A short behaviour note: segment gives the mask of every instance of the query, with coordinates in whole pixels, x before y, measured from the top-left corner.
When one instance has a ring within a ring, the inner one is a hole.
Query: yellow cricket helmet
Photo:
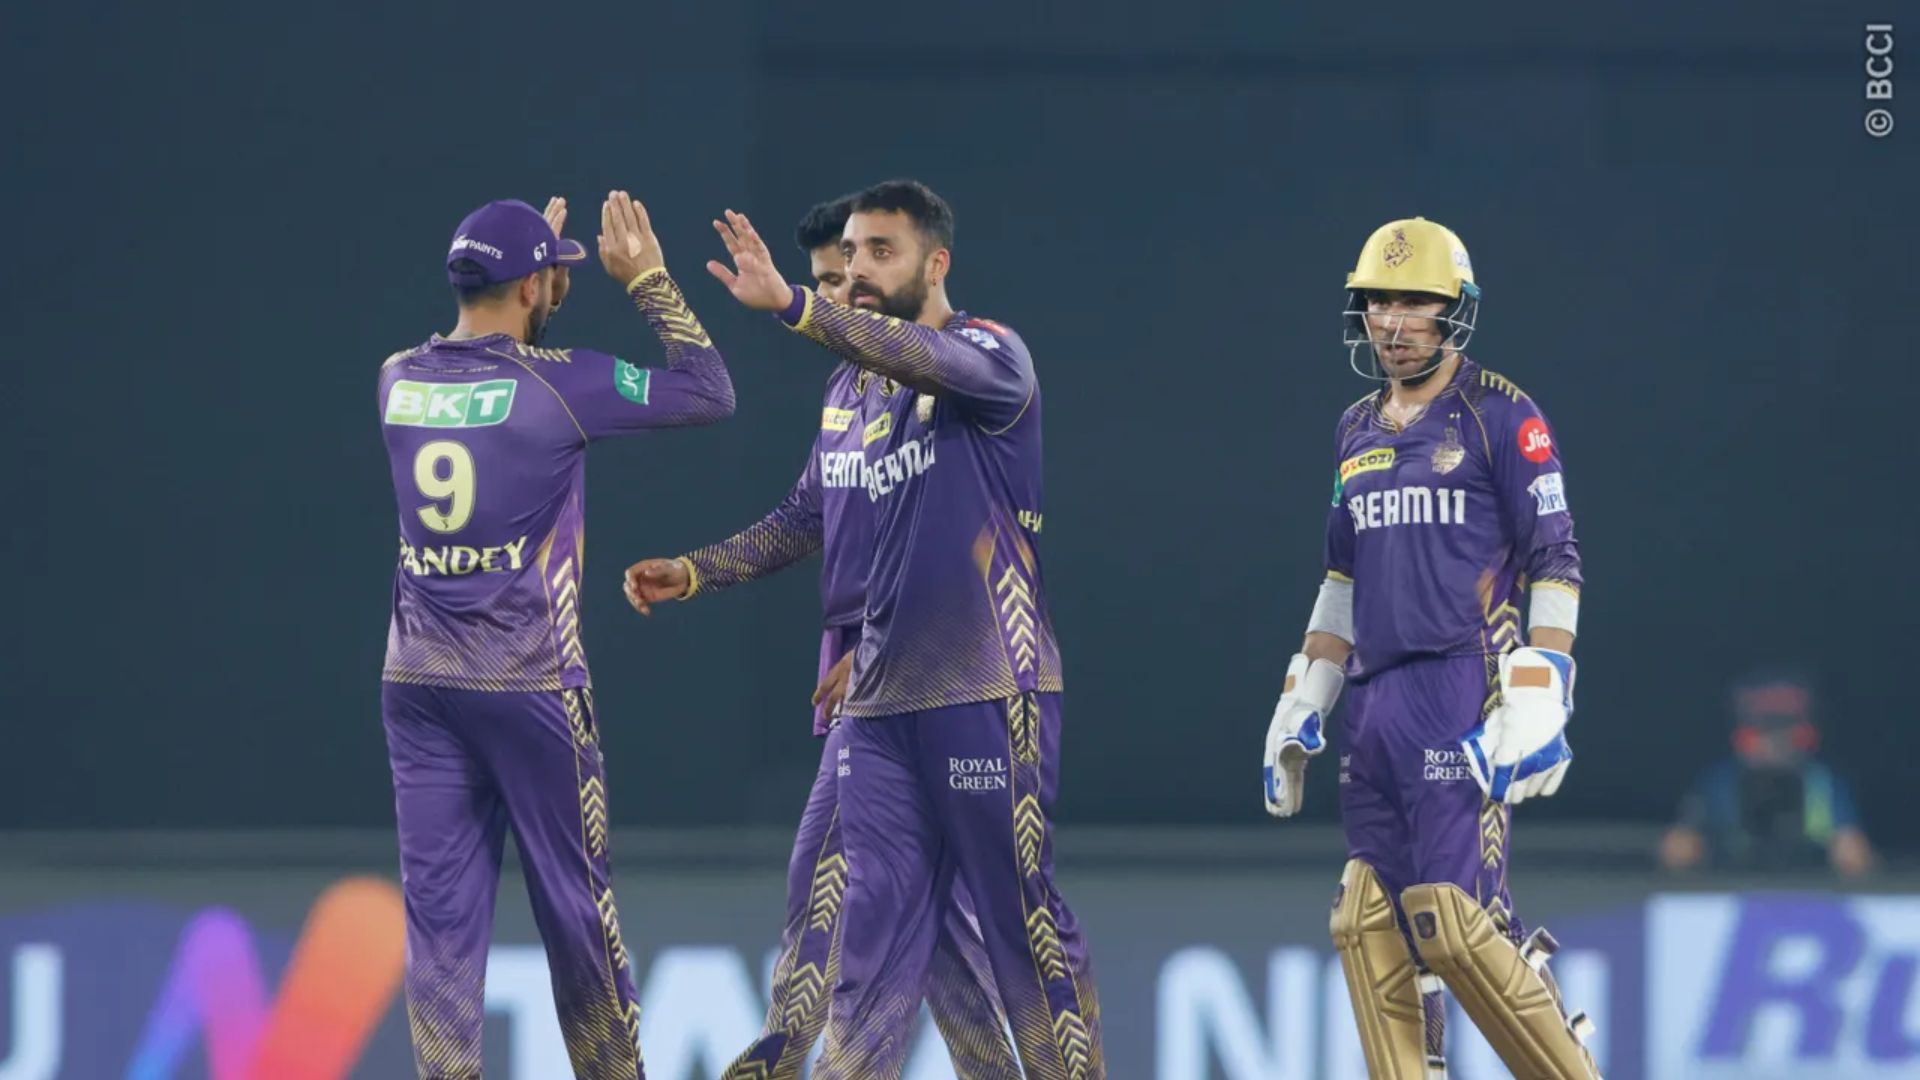
[[[1370,373],[1358,365],[1359,349],[1367,347],[1371,356],[1371,339],[1366,320],[1368,291],[1419,292],[1443,298],[1450,302],[1438,318],[1449,326],[1428,372],[1439,366],[1449,354],[1463,350],[1475,326],[1480,296],[1467,250],[1457,235],[1443,225],[1418,217],[1390,222],[1375,230],[1364,245],[1353,270],[1347,275],[1346,336],[1353,370],[1369,378],[1382,378],[1376,361]]]

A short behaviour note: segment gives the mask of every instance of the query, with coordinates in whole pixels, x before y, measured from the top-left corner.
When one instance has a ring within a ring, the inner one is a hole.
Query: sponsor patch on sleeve
[[[1517,441],[1520,452],[1527,460],[1536,464],[1544,463],[1552,456],[1554,448],[1551,435],[1545,422],[1538,416],[1527,417],[1517,433]]]
[[[614,357],[614,381],[619,393],[626,399],[640,405],[648,404],[650,381],[650,371],[619,358]]]
[[[1561,472],[1556,471],[1539,475],[1529,486],[1528,490],[1536,499],[1537,517],[1567,512],[1568,508],[1565,498],[1563,476]]]
[[[960,328],[957,333],[970,340],[983,349],[992,350],[1000,348],[1001,342],[990,332],[972,325],[968,325]]]

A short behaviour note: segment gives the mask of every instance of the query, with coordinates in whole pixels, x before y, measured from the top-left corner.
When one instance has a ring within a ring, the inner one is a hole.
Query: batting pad
[[[1426,1018],[1416,965],[1396,922],[1392,899],[1368,863],[1355,859],[1346,863],[1330,919],[1330,934],[1338,952],[1349,991],[1369,1076],[1381,1080],[1425,1080],[1432,1076],[1444,1076],[1444,1066],[1438,1059],[1428,1062]]]
[[[1599,1080],[1598,1069],[1562,1011],[1553,989],[1511,940],[1498,931],[1484,909],[1457,886],[1445,883],[1410,886],[1400,899],[1423,962],[1442,979],[1504,1063],[1517,1076],[1556,1080]]]

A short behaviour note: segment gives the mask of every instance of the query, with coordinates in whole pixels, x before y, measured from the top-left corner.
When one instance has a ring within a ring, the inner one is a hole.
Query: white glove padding
[[[1571,715],[1575,665],[1572,657],[1562,652],[1523,646],[1500,658],[1501,701],[1483,723],[1472,730],[1461,742],[1473,775],[1490,800],[1514,805],[1534,796],[1550,796],[1557,791],[1574,756],[1563,732]]]
[[[1266,809],[1272,816],[1285,817],[1295,814],[1301,806],[1307,759],[1326,748],[1322,729],[1344,685],[1343,668],[1324,659],[1309,660],[1304,654],[1296,654],[1289,662],[1283,694],[1277,704],[1267,734],[1263,769]]]

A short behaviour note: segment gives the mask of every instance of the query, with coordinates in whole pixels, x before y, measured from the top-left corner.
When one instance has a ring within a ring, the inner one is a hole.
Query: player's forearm
[[[1347,574],[1330,570],[1322,582],[1308,622],[1307,632],[1301,650],[1310,660],[1323,659],[1342,667],[1351,653],[1355,634],[1353,626],[1353,581]]]
[[[1575,638],[1573,633],[1557,627],[1529,627],[1529,646],[1565,653],[1571,655]]]
[[[779,571],[819,551],[823,544],[823,533],[817,516],[809,522],[789,512],[789,506],[784,503],[765,518],[731,537],[688,553],[684,557],[692,566],[699,582],[698,591],[706,592],[757,579]]]
[[[677,394],[684,400],[675,417],[685,424],[709,423],[732,416],[735,406],[735,393],[724,359],[689,306],[675,280],[662,268],[644,273],[628,286],[628,294],[663,345],[667,363],[663,375],[661,391]]]
[[[1025,401],[1027,376],[1010,356],[995,356],[999,350],[972,348],[957,342],[954,336],[914,323],[858,308],[838,305],[795,287],[802,296],[797,316],[790,310],[781,317],[794,330],[846,360],[923,393],[981,401]]]
[[[1301,651],[1309,660],[1325,660],[1343,668],[1354,647],[1348,642],[1333,634],[1321,631],[1309,631],[1305,637]]]

